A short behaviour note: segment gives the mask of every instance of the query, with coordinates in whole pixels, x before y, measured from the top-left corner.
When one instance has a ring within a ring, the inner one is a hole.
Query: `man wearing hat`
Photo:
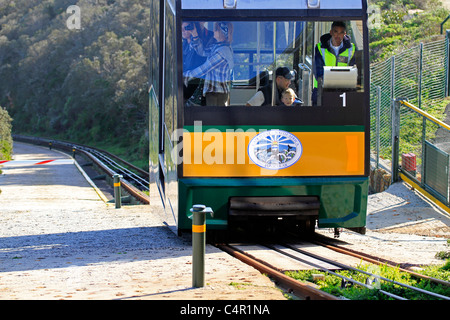
[[[281,94],[284,90],[288,88],[291,82],[294,77],[293,73],[286,67],[278,67],[275,72],[276,90],[276,94],[274,102],[275,105],[281,105]],[[269,84],[265,86],[260,88],[252,98],[247,102],[247,106],[272,106],[272,81]]]

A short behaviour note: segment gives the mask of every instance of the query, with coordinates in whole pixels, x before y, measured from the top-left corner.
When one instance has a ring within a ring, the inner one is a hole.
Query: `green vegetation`
[[[449,11],[443,7],[439,0],[368,0],[369,4],[380,6],[381,12],[381,22],[378,28],[374,28],[370,30],[370,62],[375,62],[380,61],[399,53],[422,42],[426,42],[434,40],[440,37],[440,24],[448,16]],[[444,25],[444,30],[449,27],[450,21]]]
[[[441,266],[427,266],[421,273],[431,277],[447,281],[450,281],[450,258],[447,251],[447,255],[441,256],[441,258],[445,258],[447,259],[445,263]],[[437,253],[437,257],[439,257],[438,255]]]
[[[444,259],[442,260],[448,259],[447,263],[446,264],[443,268],[446,270],[450,270],[450,250],[448,250],[444,251],[441,251],[437,253],[436,253],[435,257],[439,259]],[[450,249],[450,239],[447,239],[447,245],[449,249]]]
[[[407,114],[403,114],[401,117],[401,122],[400,137],[401,141],[399,154],[412,152],[416,154],[422,154],[422,140],[423,120],[423,116],[417,114],[417,113],[411,111]],[[437,119],[442,121],[445,117],[444,111],[450,101],[449,97],[440,101],[436,100],[434,104],[428,104],[425,111]],[[426,120],[425,140],[432,141],[436,138],[436,134],[439,127],[430,120]],[[420,165],[422,161],[422,157],[418,157],[417,164]],[[402,110],[406,110],[406,108],[402,108]]]
[[[385,159],[391,159],[391,134],[390,125],[391,89],[389,84],[391,72],[391,57],[395,55],[395,98],[402,97],[408,97],[410,103],[421,108],[439,120],[443,120],[445,116],[445,108],[450,101],[444,97],[446,63],[445,59],[437,60],[445,55],[444,40],[445,35],[440,35],[440,24],[446,19],[450,12],[437,0],[369,0],[370,4],[378,6],[381,10],[381,23],[375,28],[370,28],[370,60],[374,69],[371,75],[372,83],[380,87],[382,91],[380,97],[382,111],[380,118],[382,125],[380,133],[381,148],[380,156]],[[402,107],[401,112],[400,147],[400,154],[412,152],[417,155],[417,165],[421,165],[422,159],[422,134],[423,122],[422,117]],[[432,141],[436,136],[438,127],[431,122],[426,120],[426,140]],[[424,43],[422,58],[423,69],[421,79],[419,75],[419,43]],[[450,27],[450,20],[444,26],[444,30]],[[421,88],[421,100],[419,106],[419,88]],[[442,45],[436,46],[437,39]],[[373,122],[376,116],[372,115]],[[435,44],[427,44],[433,41]]]
[[[307,270],[303,271],[287,272],[286,274],[297,280],[313,282],[322,290],[336,296],[354,300],[390,300],[394,299],[385,295],[378,290],[365,288],[356,284],[343,283],[340,277],[316,270]],[[384,265],[380,266],[376,266],[366,264],[356,267],[362,270],[370,272],[383,277],[443,295],[450,296],[450,288],[439,284],[435,284],[427,280],[422,280],[411,277],[409,273],[402,272],[395,268]],[[341,275],[363,283],[368,279],[372,282],[372,286],[396,295],[404,297],[411,300],[436,300],[437,298],[409,289],[400,286],[387,281],[373,282],[375,278],[364,274],[346,270],[343,270],[335,272]],[[449,261],[445,265],[439,266],[429,267],[423,271],[424,274],[448,281],[450,276],[449,265]],[[313,274],[324,274],[323,279],[314,281]]]
[[[136,0],[46,0],[40,1],[8,0],[0,2],[0,104],[6,108],[13,119],[14,132],[66,140],[100,147],[107,149],[122,150],[118,155],[147,167],[148,141],[148,86],[149,24],[150,10],[147,2]],[[70,5],[79,5],[81,29],[69,29],[66,24],[72,14],[65,12]]]
[[[12,151],[13,143],[11,135],[11,124],[12,120],[7,111],[0,106],[0,160],[10,160],[12,155]],[[1,169],[0,172],[1,174]]]

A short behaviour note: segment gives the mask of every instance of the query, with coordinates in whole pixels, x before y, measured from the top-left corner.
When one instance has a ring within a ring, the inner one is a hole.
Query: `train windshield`
[[[182,51],[183,97],[185,107],[208,106],[268,106],[293,107],[320,106],[324,103],[322,98],[324,92],[337,92],[339,97],[345,92],[364,92],[363,22],[358,20],[334,21],[319,22],[313,21],[189,21],[181,22]],[[346,102],[342,99],[341,104]]]

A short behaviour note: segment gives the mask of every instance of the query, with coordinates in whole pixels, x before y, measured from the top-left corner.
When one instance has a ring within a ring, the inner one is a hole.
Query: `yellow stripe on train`
[[[256,149],[254,142],[258,133],[254,132],[216,132],[183,132],[183,176],[188,177],[248,177],[271,176],[319,176],[364,175],[364,132],[300,132],[286,133],[292,136],[290,140],[282,136],[278,141],[265,141],[266,137],[261,138]],[[270,153],[274,150],[278,152],[278,156],[270,156],[274,159],[269,161]],[[287,156],[294,153],[297,158],[284,161]],[[294,140],[301,142],[298,146],[291,142]],[[287,162],[284,168],[282,161]],[[281,152],[283,143],[285,149]],[[290,141],[290,145],[284,142]],[[250,151],[252,158],[248,155]],[[268,152],[263,148],[267,148]]]

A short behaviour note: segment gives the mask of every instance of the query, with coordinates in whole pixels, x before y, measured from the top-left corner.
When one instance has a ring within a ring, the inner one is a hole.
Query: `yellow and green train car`
[[[365,0],[332,1],[328,0],[303,1],[291,0],[272,1],[248,0],[154,0],[152,4],[149,134],[150,138],[150,190],[152,214],[158,214],[176,232],[190,231],[192,222],[188,217],[193,204],[204,204],[214,211],[213,217],[207,217],[207,230],[224,230],[244,224],[255,224],[259,229],[276,225],[298,226],[300,231],[311,230],[317,221],[319,228],[347,228],[365,232],[369,167],[369,89],[367,7]],[[329,58],[320,61],[324,46],[316,45],[328,39],[330,53],[336,47],[336,65],[323,65]],[[292,106],[283,102],[282,95],[288,86],[294,91],[296,100]],[[335,30],[340,30],[343,45],[339,48],[331,38]]]

